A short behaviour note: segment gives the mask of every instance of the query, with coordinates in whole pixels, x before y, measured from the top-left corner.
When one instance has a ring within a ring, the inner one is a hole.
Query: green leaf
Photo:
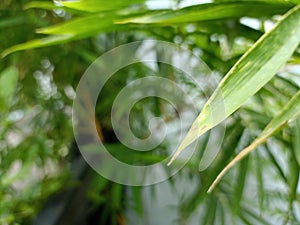
[[[235,194],[233,197],[233,211],[236,213],[238,213],[240,209],[240,204],[243,198],[243,195],[246,183],[248,173],[249,157],[247,157],[240,165],[238,172],[237,180],[235,188]]]
[[[257,185],[259,200],[259,210],[262,211],[263,211],[264,201],[265,197],[264,188],[264,181],[262,173],[263,171],[263,167],[264,163],[262,158],[260,156],[258,152],[254,152],[256,153],[255,156],[254,160],[255,166],[255,171],[257,179]]]
[[[187,7],[179,10],[173,11],[175,10],[157,11],[151,12],[144,15],[131,17],[131,18],[118,21],[118,23],[136,23],[151,24],[155,23],[172,24],[197,22],[201,21],[218,20],[231,18],[252,17],[258,18],[265,17],[278,14],[282,14],[288,11],[293,5],[289,3],[283,1],[279,3],[270,2],[250,1],[241,2],[237,0],[236,2],[232,2],[210,3]]]
[[[19,16],[12,17],[6,18],[2,18],[0,22],[0,29],[4,29],[10,27],[21,25],[21,24],[25,24],[27,22],[25,22],[26,20],[25,16],[21,15]]]
[[[110,13],[110,15],[101,13],[78,18],[61,24],[39,29],[36,31],[39,33],[54,35],[40,39],[37,39],[27,42],[13,46],[5,50],[1,54],[2,58],[14,52],[24,50],[43,47],[55,45],[64,43],[92,36],[97,34],[101,32],[106,32],[119,30],[128,28],[128,26],[114,24],[113,19],[117,16]],[[98,22],[101,21],[101,23]]]
[[[295,96],[290,100],[284,108],[277,116],[272,119],[270,123],[266,126],[262,133],[252,142],[252,144],[245,148],[226,166],[219,174],[207,192],[211,192],[216,185],[228,170],[252,151],[259,145],[266,141],[266,140],[286,123],[289,121],[294,119],[300,116],[300,89]]]
[[[300,138],[299,134],[300,130],[300,119],[298,118],[293,125],[292,128],[293,133],[292,138],[292,150],[290,155],[289,164],[289,177],[288,181],[289,189],[289,210],[292,211],[293,209],[293,204],[296,198],[299,180],[299,175],[300,169],[299,164],[300,166],[298,159],[300,147],[300,142],[299,138]]]
[[[217,125],[232,114],[236,110],[250,97],[252,96],[268,82],[284,64],[290,57],[299,44],[300,36],[300,6],[297,6],[289,11],[273,29],[263,35],[238,61],[227,74],[203,108],[200,114],[195,121],[169,163],[172,163],[185,148],[204,133]]]
[[[110,31],[115,30],[117,26],[121,26],[119,25],[114,25],[113,21],[117,16],[116,14],[112,13],[106,14],[108,13],[97,13],[99,14],[95,14],[75,19],[69,21],[64,23],[48,27],[39,29],[38,28],[37,33],[57,35],[70,35],[84,37],[95,35],[100,32],[106,31]]]
[[[19,75],[18,70],[14,67],[10,67],[6,69],[0,74],[0,112],[3,112],[8,111],[9,108],[11,103],[12,98],[14,95],[16,88]]]
[[[125,7],[128,7],[135,4],[144,2],[146,0],[125,0],[127,1],[121,0],[108,1],[106,0],[83,0],[79,1],[57,1],[64,6],[74,9],[89,12],[97,12],[122,9]]]
[[[38,39],[26,42],[21,44],[15,45],[5,50],[1,53],[1,57],[3,58],[9,54],[13,53],[14,52],[24,50],[36,48],[49,46],[57,44],[65,43],[66,42],[74,39],[74,36],[70,35],[61,35],[59,36],[52,36],[40,39]]]
[[[299,166],[300,166],[300,119],[296,120],[296,122],[294,126],[294,134],[293,141],[294,149],[295,159],[296,159]]]
[[[24,9],[36,8],[43,9],[51,10],[56,9],[61,9],[62,7],[63,6],[56,5],[52,2],[37,1],[33,1],[28,3],[24,6]]]
[[[30,9],[35,8],[49,10],[56,10],[58,9],[63,10],[70,13],[77,14],[87,14],[89,13],[85,12],[70,8],[66,7],[62,7],[64,6],[61,4],[54,4],[53,2],[47,1],[48,2],[42,1],[34,1],[27,3],[24,7],[24,9]]]
[[[293,202],[295,201],[297,194],[297,190],[299,179],[299,172],[300,172],[298,163],[295,156],[294,152],[295,151],[298,150],[299,149],[294,149],[294,151],[293,151],[291,151],[289,163],[289,176],[288,180],[289,192],[289,199],[288,197],[289,203],[289,210],[292,211],[293,209]]]

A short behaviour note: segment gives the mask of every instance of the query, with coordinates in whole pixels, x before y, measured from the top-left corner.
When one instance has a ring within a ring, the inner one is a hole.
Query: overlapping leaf
[[[241,3],[239,0],[235,2],[228,2],[212,3],[202,4],[195,6],[188,7],[178,10],[174,11],[170,10],[166,11],[153,12],[143,15],[126,19],[119,21],[119,23],[136,23],[149,24],[156,23],[169,24],[188,23],[200,21],[204,21],[221,19],[245,17],[245,16],[258,18],[259,17],[264,17],[276,14],[282,14],[289,10],[292,6],[292,4],[283,1],[279,2],[273,2],[251,1],[246,1]]]
[[[294,119],[300,116],[300,91],[298,91],[296,95],[292,98],[280,113],[274,118],[272,120],[265,128],[263,131],[255,141],[250,145],[244,149],[225,167],[217,177],[207,192],[211,192],[216,185],[228,170],[252,151],[259,145],[264,142],[282,126],[290,120]]]
[[[59,1],[62,6],[40,2],[34,2],[27,4],[26,8],[34,8],[38,7],[46,9],[54,9],[59,8],[69,10],[76,10],[76,12],[82,12],[87,13],[63,23],[45,28],[38,29],[36,32],[56,36],[52,37],[48,37],[32,41],[14,46],[6,50],[2,54],[2,58],[13,52],[23,50],[53,45],[73,41],[77,39],[89,37],[98,33],[115,31],[132,28],[126,23],[159,24],[175,24],[197,22],[202,21],[221,20],[231,18],[239,18],[244,16],[257,17],[264,17],[284,13],[293,6],[285,1],[275,2],[273,1],[268,3],[259,1],[231,2],[211,3],[198,5],[184,8],[177,10],[149,10],[131,13],[119,13],[124,9],[129,9],[135,4],[144,2],[144,0],[136,0],[124,1],[120,0],[111,2],[108,1],[86,0],[84,1]]]
[[[179,155],[181,151],[204,133],[218,124],[228,117],[244,103],[248,98],[252,96],[269,81],[290,57],[299,44],[300,38],[300,6],[296,6],[285,15],[270,32],[264,34],[243,56],[228,73],[205,105],[200,114],[194,122],[191,128],[173,156],[169,164]]]

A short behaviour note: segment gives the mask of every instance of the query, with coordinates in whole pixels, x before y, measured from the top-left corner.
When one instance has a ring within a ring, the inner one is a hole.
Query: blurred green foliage
[[[150,208],[144,195],[149,189],[159,196],[155,191],[160,186],[130,188],[109,182],[90,171],[80,178],[74,177],[72,163],[77,153],[74,144],[71,120],[72,102],[79,79],[90,64],[104,52],[122,44],[150,38],[172,42],[190,49],[210,67],[220,81],[238,59],[284,14],[300,1],[271,0],[267,1],[213,1],[207,5],[189,1],[147,1],[137,0],[125,1],[85,0],[77,2],[45,1],[31,2],[24,0],[2,0],[0,7],[0,49],[2,57],[0,68],[0,224],[31,224],[49,199],[56,194],[79,187],[79,196],[89,202],[88,211],[101,216],[94,218],[95,224],[126,224],[128,214],[136,213],[140,221],[153,221],[149,217],[156,207]],[[289,122],[256,152],[248,157],[228,174],[211,195],[205,193],[216,176],[239,151],[251,143],[297,92],[300,84],[299,73],[300,52],[298,47],[283,68],[264,86],[227,119],[226,133],[220,151],[212,165],[203,171],[199,171],[199,162],[204,153],[205,145],[198,146],[197,152],[181,173],[166,182],[177,194],[178,201],[171,210],[178,224],[197,224],[300,224],[299,209],[299,119]],[[110,150],[117,157],[124,148],[116,139],[111,127],[110,110],[115,97],[128,81],[154,72],[142,64],[119,72],[108,83],[99,99],[96,112],[104,139]],[[167,116],[172,120],[177,117],[172,110],[161,111],[163,103],[153,98],[137,103],[131,116],[135,118],[134,131],[145,136],[146,121],[153,116]],[[199,102],[206,100],[194,84],[168,68],[158,65],[163,75],[178,81],[199,98]],[[140,154],[120,156],[124,161],[149,163],[160,161],[165,153],[163,149],[157,154]],[[76,197],[69,207],[77,208]],[[191,191],[184,191],[190,186],[196,187]],[[157,218],[169,217],[162,213]]]

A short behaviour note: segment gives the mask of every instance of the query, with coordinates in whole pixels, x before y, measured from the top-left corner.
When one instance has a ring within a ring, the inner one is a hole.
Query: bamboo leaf
[[[250,97],[252,96],[268,82],[284,64],[290,57],[299,44],[300,36],[300,6],[296,6],[285,15],[279,23],[271,30],[263,35],[238,61],[227,74],[203,108],[199,116],[197,117],[189,131],[168,164],[170,165],[184,149],[200,136],[204,133],[217,125],[232,114],[236,110]]]
[[[271,121],[265,128],[255,141],[252,142],[252,144],[245,148],[221,171],[210,187],[208,191],[209,192],[211,192],[217,184],[227,171],[248,154],[256,148],[256,147],[264,142],[273,134],[286,123],[290,120],[294,119],[300,116],[300,90],[299,90],[296,95],[292,98],[280,113],[274,118]]]
[[[299,166],[300,166],[300,119],[296,120],[296,122],[294,126],[294,134],[293,141],[294,149],[295,159],[296,159]]]
[[[295,200],[297,195],[297,191],[299,180],[299,175],[300,169],[299,165],[298,158],[300,146],[299,134],[300,128],[300,119],[298,118],[295,122],[294,126],[292,128],[294,132],[294,133],[292,137],[292,150],[290,155],[289,172],[289,177],[288,181],[289,189],[289,199],[288,197],[289,203],[289,209],[292,213],[293,208],[293,204]]]
[[[10,106],[11,101],[16,89],[18,79],[19,75],[18,70],[14,67],[10,67],[6,69],[0,74],[0,112],[6,112]]]
[[[144,2],[146,0],[125,0],[127,1],[121,0],[108,1],[106,0],[83,0],[79,1],[57,1],[64,6],[74,9],[89,12],[93,12],[91,13],[105,11],[122,9],[125,7],[127,7],[135,4]]]
[[[173,24],[204,21],[225,19],[229,18],[254,17],[264,17],[278,14],[282,14],[288,11],[293,5],[284,1],[278,2],[244,1],[246,2],[235,1],[237,2],[230,2],[210,3],[197,5],[184,8],[177,10],[173,10],[159,11],[149,12],[144,15],[131,17],[131,18],[118,21],[118,23],[134,23],[151,24],[155,23],[164,24]]]
[[[38,39],[26,42],[21,44],[15,45],[5,50],[1,53],[1,58],[3,58],[8,55],[14,52],[24,50],[42,47],[50,46],[52,45],[64,43],[70,40],[72,40],[75,38],[71,35],[62,35],[58,36],[52,36],[40,39]]]
[[[25,10],[30,9],[36,8],[40,9],[51,10],[56,10],[58,9],[63,10],[70,13],[77,14],[88,14],[88,12],[85,12],[74,9],[67,7],[63,7],[63,5],[61,4],[54,4],[54,2],[48,1],[49,2],[39,1],[33,1],[26,4],[25,4],[24,8]]]
[[[119,30],[128,28],[128,26],[114,24],[113,20],[116,15],[109,15],[100,13],[100,14],[91,15],[79,18],[60,24],[44,28],[38,29],[37,32],[39,33],[53,35],[44,38],[32,40],[24,43],[13,46],[5,50],[1,54],[2,58],[14,52],[24,50],[43,47],[55,45],[64,43],[92,36],[97,34],[101,32],[106,32]],[[98,22],[101,21],[101,23]]]
[[[254,157],[255,167],[255,171],[257,179],[257,185],[259,200],[259,210],[262,211],[263,211],[264,201],[265,197],[264,192],[264,181],[262,173],[263,169],[263,165],[264,165],[263,161],[258,152],[256,150],[255,159]]]
[[[28,9],[35,8],[51,10],[56,9],[61,9],[62,7],[58,5],[56,5],[52,2],[47,2],[37,1],[33,1],[28,3],[24,6],[24,9]]]
[[[236,213],[238,213],[240,209],[240,204],[242,200],[245,186],[246,184],[249,161],[249,157],[248,157],[243,161],[244,162],[240,164],[239,173],[237,177],[237,180],[235,190],[235,194],[233,197],[233,211]]]
[[[85,37],[93,35],[95,35],[100,32],[107,31],[115,30],[117,26],[121,26],[119,25],[114,25],[113,23],[114,17],[115,19],[117,15],[112,13],[106,14],[108,13],[97,13],[99,14],[95,14],[75,19],[56,25],[44,28],[37,29],[37,33],[57,35],[76,35],[81,37]]]
[[[293,151],[292,150],[290,157],[289,168],[289,172],[290,172],[288,181],[289,191],[288,201],[289,203],[289,210],[292,211],[293,209],[293,204],[296,198],[297,194],[297,190],[299,179],[299,172],[300,172],[298,163],[295,157],[295,155]]]

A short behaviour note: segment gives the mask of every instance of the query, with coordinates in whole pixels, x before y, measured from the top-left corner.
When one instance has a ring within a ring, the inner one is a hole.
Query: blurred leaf
[[[116,14],[112,13],[100,13],[92,15],[74,19],[60,24],[44,28],[37,29],[37,33],[47,34],[62,35],[80,35],[81,37],[85,37],[89,36],[94,35],[102,31],[114,30],[117,26],[114,27],[113,21],[117,16]]]
[[[248,98],[252,96],[269,81],[289,58],[297,47],[300,39],[300,6],[296,6],[295,8],[288,12],[276,26],[271,30],[263,35],[240,59],[227,74],[203,108],[200,114],[194,122],[191,128],[168,164],[173,162],[184,148],[190,144],[205,132],[214,127],[228,117],[244,103]]]
[[[264,142],[281,127],[290,120],[296,118],[300,116],[300,91],[298,91],[296,95],[291,99],[280,113],[274,118],[272,120],[265,128],[258,138],[252,142],[252,144],[247,147],[240,152],[219,174],[207,192],[211,192],[216,185],[228,170],[232,167],[239,161],[252,151],[259,145]]]
[[[131,187],[132,196],[134,204],[134,207],[136,211],[138,214],[138,215],[142,216],[144,211],[143,200],[142,190],[141,187]]]
[[[293,210],[293,205],[294,201],[296,201],[298,182],[299,184],[299,175],[300,169],[298,159],[298,157],[300,149],[300,139],[299,135],[300,127],[300,119],[298,118],[292,128],[293,132],[294,130],[294,134],[292,137],[292,150],[290,155],[289,168],[289,172],[290,172],[288,181],[289,189],[289,209],[291,213]],[[288,219],[292,219],[290,218],[288,217]]]
[[[126,27],[119,25],[114,25],[113,20],[116,15],[98,14],[87,16],[75,19],[61,24],[39,29],[38,28],[37,33],[50,34],[54,35],[40,39],[38,39],[27,42],[13,46],[5,50],[1,54],[2,58],[14,52],[24,50],[43,47],[60,44],[79,39],[84,38],[95,35],[101,32],[106,32],[113,31],[117,30],[121,28],[126,29]],[[101,21],[101,23],[98,22]]]
[[[244,159],[243,163],[240,164],[240,167],[238,171],[239,174],[238,175],[235,189],[235,193],[233,201],[233,209],[235,213],[238,213],[240,209],[240,204],[243,197],[244,189],[246,182],[247,175],[249,162],[249,157],[248,157]]]
[[[128,7],[135,4],[144,2],[146,0],[125,0],[127,1],[121,0],[108,1],[106,0],[83,0],[79,1],[57,1],[64,6],[78,10],[90,12],[97,12],[122,9],[125,7]]]
[[[118,23],[141,23],[145,24],[154,23],[172,24],[185,23],[197,22],[201,21],[218,20],[231,18],[252,17],[259,18],[263,18],[269,16],[278,14],[282,14],[288,11],[292,6],[292,4],[283,1],[279,3],[254,1],[247,1],[243,2],[238,1],[234,2],[210,3],[187,7],[179,10],[157,11],[147,13],[144,15],[118,21]]]
[[[7,173],[2,177],[1,178],[1,186],[2,184],[4,188],[5,187],[10,186],[12,183],[25,177],[29,174],[32,167],[32,163],[31,163],[25,162],[27,163],[22,163],[21,166],[20,170],[16,172],[16,173],[12,175]]]
[[[19,15],[21,16],[6,18],[1,18],[0,25],[0,29],[8,28],[9,27],[18,25],[26,23],[25,22],[25,17],[23,15]]]
[[[263,160],[260,156],[256,150],[255,158],[254,159],[255,167],[255,171],[257,178],[257,186],[259,198],[259,210],[261,211],[263,210],[264,196],[264,181],[262,173],[263,169]]]
[[[293,140],[293,144],[295,157],[297,161],[299,166],[300,166],[300,119],[297,119],[295,124],[293,128],[294,133]]]
[[[18,51],[36,48],[50,46],[52,45],[64,43],[73,39],[73,36],[71,35],[61,35],[59,36],[52,36],[34,40],[26,42],[21,44],[15,45],[5,50],[1,53],[1,57],[3,58],[12,53]]]
[[[297,193],[297,189],[299,180],[299,166],[294,153],[297,149],[293,149],[294,151],[291,151],[290,158],[288,166],[289,166],[289,173],[288,180],[289,194],[288,198],[289,206],[289,210],[292,211],[293,209],[293,204],[296,198]]]
[[[281,166],[279,161],[278,158],[277,154],[275,154],[265,145],[263,146],[265,147],[268,157],[269,155],[269,160],[272,164],[275,170],[277,170],[277,173],[282,180],[286,183],[288,182],[288,179],[284,172],[282,167]]]
[[[250,208],[247,206],[241,206],[241,208],[244,214],[243,216],[244,218],[242,219],[247,219],[245,220],[249,221],[249,224],[257,224],[270,225],[272,224],[268,219],[263,217],[262,215],[258,215],[258,213],[254,210]]]
[[[35,8],[49,10],[63,10],[69,13],[78,14],[83,14],[81,15],[87,14],[87,12],[83,12],[78,10],[66,7],[62,7],[64,6],[59,4],[54,4],[53,2],[47,1],[48,2],[42,1],[34,1],[27,3],[24,7],[24,9],[30,9]]]
[[[56,5],[52,2],[48,1],[47,2],[43,1],[34,1],[27,3],[24,7],[24,9],[36,8],[52,10],[55,9],[61,9],[62,7],[63,6]]]
[[[10,107],[11,101],[15,93],[16,88],[19,75],[18,69],[12,66],[4,70],[0,75],[0,112],[3,112],[8,111],[9,107]]]

